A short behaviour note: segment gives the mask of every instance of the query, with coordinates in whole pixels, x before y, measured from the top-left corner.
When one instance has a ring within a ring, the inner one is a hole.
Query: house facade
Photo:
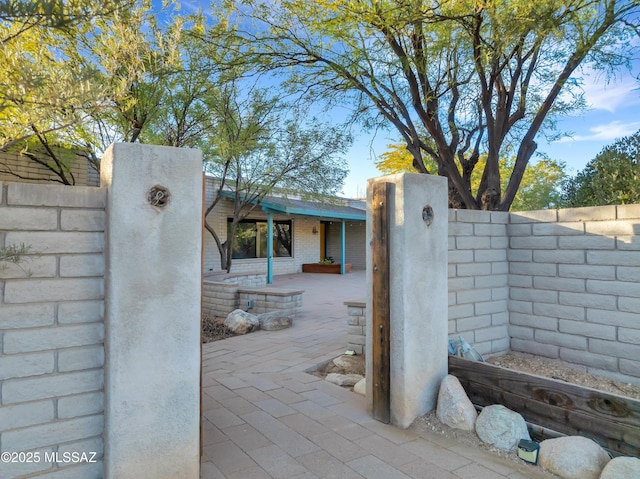
[[[329,204],[305,201],[295,198],[270,196],[265,198],[239,226],[236,235],[231,273],[269,273],[268,243],[272,243],[271,274],[276,275],[302,272],[302,264],[315,263],[330,257],[337,263],[342,262],[343,254],[346,263],[350,263],[353,269],[365,269],[365,219],[366,213],[364,201],[339,199]],[[223,198],[207,217],[207,221],[220,236],[222,241],[226,241],[228,224],[233,216],[233,201]],[[204,230],[204,273],[220,270],[220,256],[215,242],[211,234]],[[205,204],[210,204],[214,198],[216,182],[213,178],[205,177]],[[267,234],[271,223],[271,235]]]

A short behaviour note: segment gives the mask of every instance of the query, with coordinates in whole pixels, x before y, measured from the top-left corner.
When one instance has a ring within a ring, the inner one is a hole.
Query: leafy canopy
[[[549,159],[541,159],[528,165],[522,180],[521,185],[511,206],[511,211],[523,211],[545,209],[557,207],[562,203],[562,187],[567,177],[564,163]],[[376,167],[384,174],[390,174],[402,172],[418,173],[413,166],[413,159],[402,144],[387,145],[388,150],[380,155],[380,157],[376,162]],[[486,156],[481,156],[478,162],[478,166],[474,171],[471,177],[471,193],[477,192],[481,182],[481,173],[486,162]],[[509,159],[501,158],[499,164],[503,188],[506,187],[509,172],[513,167],[513,158]],[[437,167],[433,160],[425,159],[427,169],[434,171]]]
[[[633,135],[619,139],[612,144],[604,148],[594,159],[587,163],[586,167],[573,178],[567,181],[565,188],[564,199],[566,206],[573,207],[606,205],[640,203],[640,130]]]
[[[351,105],[354,119],[369,127],[392,126],[398,131],[413,159],[416,170],[427,174],[425,156],[435,162],[434,172],[449,178],[451,207],[507,210],[512,204],[528,164],[536,149],[535,136],[551,127],[555,116],[584,106],[578,86],[571,78],[584,65],[608,71],[629,64],[631,41],[640,19],[638,2],[610,0],[512,0],[502,1],[446,0],[439,2],[408,0],[239,0],[227,2],[236,7],[235,22],[229,29],[245,41],[239,52],[266,70],[294,71],[293,84],[308,94],[321,97],[330,105]],[[477,191],[472,191],[471,178],[477,168],[482,173]],[[500,158],[516,158],[506,173],[499,168]],[[484,164],[479,166],[480,157],[486,157]]]

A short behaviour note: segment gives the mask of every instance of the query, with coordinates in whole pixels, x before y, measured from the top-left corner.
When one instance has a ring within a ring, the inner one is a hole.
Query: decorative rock
[[[598,479],[604,467],[610,459],[607,453],[596,443],[588,438],[577,436],[568,436],[541,441],[539,455],[539,465],[546,470],[556,474],[565,479]]]
[[[616,457],[607,463],[601,474],[599,479],[635,479],[640,478],[640,459],[632,457]]]
[[[531,439],[525,421],[521,415],[501,405],[492,405],[484,408],[479,415],[475,425],[476,433],[482,441],[502,450],[515,451],[520,439]]]
[[[341,355],[333,360],[334,365],[342,370],[347,371],[353,371],[358,369],[361,365],[361,360],[356,357],[358,356]]]
[[[355,384],[353,388],[354,392],[361,395],[366,396],[366,378],[363,378]]]
[[[257,316],[239,309],[237,309],[229,313],[223,324],[236,334],[242,335],[253,331],[259,329],[260,325]]]
[[[341,386],[353,386],[361,380],[363,376],[355,374],[347,374],[331,373],[326,376],[326,380],[334,384]]]
[[[477,413],[474,406],[468,398],[465,391],[456,377],[448,374],[441,383],[438,396],[436,414],[439,421],[453,428],[465,430],[469,431],[473,431],[477,417]]]
[[[292,317],[280,311],[274,311],[270,312],[264,313],[257,315],[260,325],[260,329],[270,331],[285,329],[291,327],[292,323]]]

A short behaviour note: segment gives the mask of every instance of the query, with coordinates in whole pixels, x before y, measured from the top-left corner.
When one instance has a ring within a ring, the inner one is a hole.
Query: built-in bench
[[[243,309],[255,314],[273,311],[282,311],[289,315],[295,316],[301,308],[303,290],[291,290],[266,287],[266,275],[262,273],[248,274],[236,274],[218,273],[206,275],[203,281],[203,298],[202,305],[203,313],[211,314],[215,316],[224,317],[236,309]],[[250,299],[253,307],[249,308]]]
[[[295,316],[299,311],[302,305],[302,296],[303,290],[291,290],[271,288],[238,288],[239,302],[239,307],[254,314],[259,314],[272,311],[280,311],[288,315]],[[250,302],[252,307],[249,310]]]

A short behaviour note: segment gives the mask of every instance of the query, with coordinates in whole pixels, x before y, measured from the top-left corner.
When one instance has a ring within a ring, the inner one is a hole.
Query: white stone
[[[468,398],[463,388],[458,379],[452,375],[447,375],[442,382],[440,387],[437,404],[437,408],[436,412],[438,420],[450,427],[469,431],[473,431],[477,417],[477,413],[474,406]]]
[[[329,373],[325,379],[329,382],[342,386],[348,387],[355,386],[359,381],[363,379],[363,376],[356,374],[349,374]]]
[[[599,479],[635,479],[640,478],[640,459],[633,457],[616,457],[609,462],[604,468]]]
[[[366,394],[366,378],[363,378],[355,384],[353,388],[353,392],[365,396]]]
[[[224,325],[236,334],[243,335],[259,329],[260,323],[257,316],[240,309],[236,309],[230,313],[224,321]]]
[[[362,367],[361,361],[355,356],[345,355],[341,355],[333,360],[333,364],[337,367],[346,372],[357,370],[358,368]]]
[[[272,331],[284,329],[288,328],[292,326],[292,319],[291,315],[281,311],[271,311],[273,312],[262,313],[257,316],[261,330]]]
[[[520,440],[525,439],[530,440],[530,436],[524,418],[519,414],[501,405],[492,405],[484,408],[477,418],[475,427],[476,433],[481,440],[499,449],[506,450],[515,451]]]
[[[596,443],[588,438],[577,436],[564,437],[545,440],[540,444],[539,459],[539,465],[544,469],[558,475],[564,479],[598,479],[604,467],[609,460],[608,454]]]

